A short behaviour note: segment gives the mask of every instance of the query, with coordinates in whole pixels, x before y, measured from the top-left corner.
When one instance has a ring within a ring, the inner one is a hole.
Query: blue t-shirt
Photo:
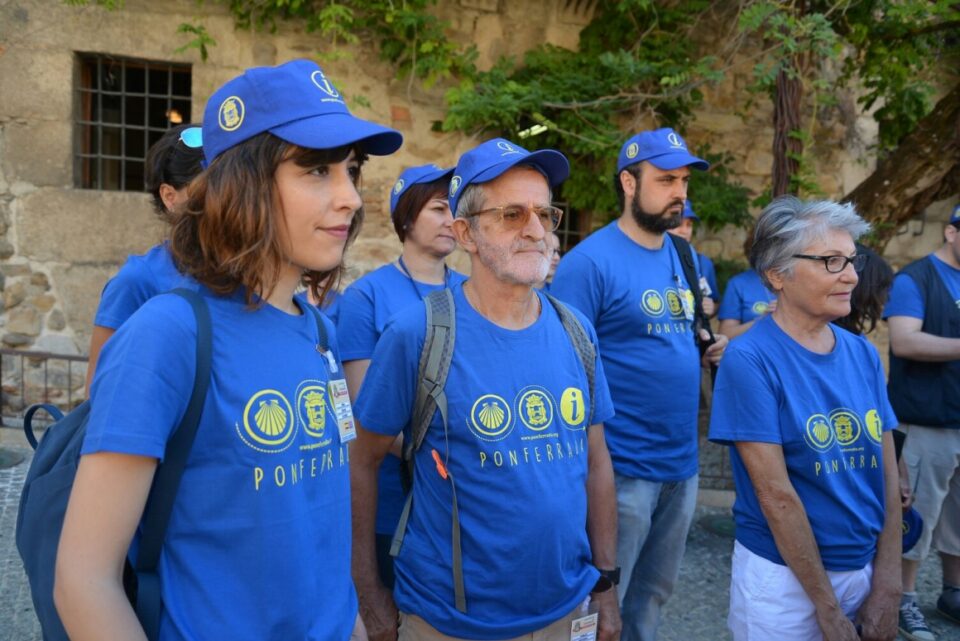
[[[765,287],[758,273],[753,268],[729,278],[718,312],[718,320],[736,320],[742,323],[746,323],[766,314],[769,308],[769,304],[775,300],[775,295]]]
[[[117,274],[104,287],[94,321],[94,325],[113,329],[117,329],[138,309],[147,301],[157,295],[195,282],[177,270],[167,242],[152,247],[146,254],[130,256]]]
[[[697,255],[700,276],[705,279],[710,289],[709,297],[717,303],[720,299],[720,291],[717,283],[715,266],[712,260],[707,256],[698,252]]]
[[[914,280],[906,274],[898,274],[894,279],[888,300],[885,306],[883,314],[884,319],[894,316],[905,316],[920,319],[924,319],[924,298]],[[956,303],[960,308],[960,271],[944,262],[934,254],[930,258],[947,290]]]
[[[410,306],[422,303],[422,299],[434,291],[442,289],[444,285],[423,283],[412,280],[390,262],[367,274],[350,285],[337,301],[335,318],[341,343],[341,358],[345,361],[371,359],[377,342],[391,317]],[[378,472],[378,501],[376,521],[376,534],[394,534],[405,502],[405,496],[401,483],[400,459],[392,454],[388,454]],[[467,277],[450,269],[447,278],[450,285],[462,283]]]
[[[605,424],[606,438],[615,471],[624,476],[660,482],[683,481],[697,473],[697,423],[700,382],[700,360],[691,322],[686,319],[678,288],[678,281],[693,301],[676,251],[668,236],[659,250],[649,250],[630,240],[614,222],[583,240],[560,261],[550,294],[582,311],[596,328],[603,361],[617,414]]]
[[[826,570],[849,571],[865,567],[875,557],[877,540],[885,520],[882,433],[897,426],[897,419],[888,401],[883,369],[875,348],[864,338],[830,324],[837,343],[830,354],[818,354],[805,349],[780,329],[772,317],[765,317],[727,349],[715,385],[709,437],[713,441],[729,445],[737,494],[734,509],[737,540],[751,551],[775,563],[785,565],[762,512],[746,468],[732,444],[739,441],[781,444],[789,478],[804,506]]]
[[[462,284],[452,287],[456,308],[455,351],[445,388],[449,421],[449,456],[440,412],[435,413],[424,442],[414,457],[413,509],[401,551],[395,562],[395,600],[400,610],[420,616],[446,635],[475,639],[510,639],[544,627],[570,613],[587,595],[597,579],[587,535],[587,495],[589,386],[583,367],[552,305],[540,293],[541,316],[529,327],[518,331],[501,328],[477,313],[463,295]],[[425,308],[416,305],[395,316],[380,339],[356,403],[356,415],[365,429],[392,436],[408,428],[416,391],[418,365],[425,337]],[[467,613],[455,608],[451,544],[452,485],[441,477],[432,452],[443,458],[456,484],[462,539],[462,554]],[[601,423],[614,413],[599,357],[596,364],[594,423]],[[595,343],[592,326],[580,318]]]
[[[350,573],[351,528],[348,448],[341,444],[328,380],[342,376],[342,366],[332,377],[326,359],[315,350],[319,335],[313,313],[304,308],[302,316],[291,316],[267,304],[250,312],[242,295],[219,297],[206,294],[212,320],[212,373],[202,417],[167,530],[159,571],[164,611],[159,634],[163,641],[206,639],[299,639],[347,641],[354,625],[358,604]],[[161,295],[144,304],[106,344],[92,387],[92,409],[82,453],[111,452],[162,458],[168,438],[184,414],[195,378],[196,322],[190,305],[176,295]],[[325,320],[334,351],[336,347],[334,327]],[[139,541],[134,537],[132,559]]]

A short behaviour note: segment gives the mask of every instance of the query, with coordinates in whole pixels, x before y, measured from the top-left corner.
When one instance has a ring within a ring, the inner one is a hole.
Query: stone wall
[[[147,196],[137,193],[74,189],[73,134],[76,52],[91,52],[192,64],[194,120],[199,120],[206,100],[215,88],[245,68],[316,55],[324,44],[318,37],[283,24],[275,35],[235,30],[231,16],[217,4],[180,0],[128,0],[122,10],[113,12],[97,7],[71,8],[55,0],[14,0],[0,5],[0,287],[3,302],[0,337],[3,346],[75,354],[87,351],[92,318],[102,286],[129,254],[142,252],[162,238],[163,230],[152,214]],[[349,58],[323,66],[347,97],[363,95],[371,106],[353,108],[356,114],[402,130],[406,143],[395,156],[373,159],[363,172],[367,221],[361,238],[349,255],[349,280],[397,255],[399,247],[387,216],[388,187],[404,167],[429,162],[449,165],[475,141],[462,135],[435,133],[430,126],[443,115],[443,86],[427,90],[397,75],[372,52],[358,47]],[[596,2],[561,0],[445,0],[437,9],[453,26],[452,38],[477,44],[481,66],[490,65],[500,54],[517,54],[542,41],[574,48],[580,28],[590,20]],[[707,89],[707,98],[686,132],[688,141],[733,153],[735,175],[757,194],[762,191],[770,175],[772,134],[770,108],[762,104],[745,111],[735,100],[748,80],[749,65],[745,59],[741,70],[732,72],[720,86]],[[845,194],[873,169],[868,149],[876,134],[873,122],[856,109],[852,96],[839,96],[838,106],[820,110],[815,135],[819,183],[828,196]],[[929,219],[917,237],[913,228],[890,245],[894,263],[928,252],[939,243],[939,223],[949,206],[945,202],[931,208]],[[178,24],[201,19],[217,43],[204,63],[195,52],[174,53],[186,40],[174,32]],[[701,250],[713,256],[738,257],[742,233],[731,230],[698,237]],[[457,255],[452,263],[465,269],[465,257]]]

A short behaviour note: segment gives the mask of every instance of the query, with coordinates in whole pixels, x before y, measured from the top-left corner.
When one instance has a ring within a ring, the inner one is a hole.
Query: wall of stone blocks
[[[127,0],[122,10],[111,12],[96,6],[70,7],[57,0],[13,0],[0,5],[0,287],[3,308],[0,317],[0,342],[4,346],[72,354],[85,353],[100,289],[129,254],[142,252],[161,239],[164,231],[152,213],[146,194],[75,189],[73,171],[75,52],[91,52],[192,64],[194,113],[198,115],[213,89],[251,65],[272,65],[297,57],[315,57],[325,45],[319,37],[283,24],[275,34],[236,30],[231,16],[220,5],[189,0]],[[353,108],[356,114],[402,130],[406,141],[401,152],[386,158],[373,158],[364,171],[363,189],[367,217],[362,237],[348,255],[348,281],[396,256],[399,249],[388,215],[388,191],[398,173],[407,166],[429,162],[449,165],[476,141],[470,137],[433,132],[432,124],[443,117],[443,85],[427,89],[398,76],[369,49],[353,48],[349,57],[323,66],[345,95],[365,97],[371,106]],[[477,44],[480,66],[491,65],[501,54],[517,54],[542,41],[573,48],[595,4],[554,0],[444,0],[436,10],[452,24],[451,38]],[[715,151],[730,151],[736,177],[757,194],[769,181],[772,133],[770,107],[761,102],[747,110],[735,100],[748,81],[749,63],[740,71],[734,71],[718,86],[705,88],[706,99],[685,133],[691,147],[708,142]],[[857,110],[852,96],[839,96],[838,105],[819,112],[816,139],[818,181],[827,196],[842,196],[873,170],[869,147],[877,135],[872,121]],[[939,245],[939,229],[952,203],[937,203],[917,236],[914,228],[891,244],[890,255],[898,265]],[[204,63],[195,51],[174,52],[187,39],[174,33],[178,24],[200,19],[217,42]],[[716,234],[699,233],[698,244],[707,255],[739,257],[742,231],[726,230]],[[640,121],[623,123],[626,132],[656,124]],[[468,268],[466,257],[457,253],[451,262],[460,269]],[[697,198],[695,180],[690,197]]]

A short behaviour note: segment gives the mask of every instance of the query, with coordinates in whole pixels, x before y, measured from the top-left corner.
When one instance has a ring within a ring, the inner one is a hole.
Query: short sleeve
[[[557,268],[550,290],[551,295],[581,311],[592,324],[596,324],[600,315],[603,298],[603,283],[598,268],[590,258],[581,252],[573,251],[562,258]]]
[[[162,459],[169,436],[182,419],[191,396],[196,366],[196,322],[190,304],[175,294],[154,297],[140,307],[105,345],[97,369],[91,390],[91,413],[81,454],[104,451],[146,456]]]
[[[883,315],[884,320],[894,316],[905,316],[920,319],[924,319],[924,305],[921,293],[914,280],[909,275],[901,273],[895,277]]]
[[[340,357],[344,361],[371,359],[379,337],[375,320],[375,303],[370,293],[355,285],[348,288],[338,299],[336,313],[336,319],[341,351]]]
[[[387,435],[395,435],[401,432],[410,421],[415,398],[419,360],[425,333],[425,307],[417,305],[402,312],[389,321],[372,354],[372,361],[361,386],[354,407],[354,413],[365,430]]]
[[[754,352],[744,349],[737,349],[735,344],[729,348],[720,365],[714,391],[709,433],[709,440],[726,445],[739,441],[763,442],[781,444],[778,390],[774,388],[774,384],[760,358]]]
[[[734,278],[729,281],[726,290],[723,295],[718,312],[718,320],[732,320],[743,321],[740,311],[742,309],[743,297],[739,279]]]
[[[133,315],[141,306],[158,293],[153,276],[142,257],[130,257],[114,278],[113,277],[104,287],[94,320],[94,325],[113,329],[117,329]]]

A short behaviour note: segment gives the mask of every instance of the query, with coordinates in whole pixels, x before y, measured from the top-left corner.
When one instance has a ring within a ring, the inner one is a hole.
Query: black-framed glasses
[[[189,127],[180,132],[179,140],[186,146],[192,149],[196,149],[202,147],[202,127]]]
[[[499,221],[504,230],[516,231],[522,229],[526,224],[531,213],[537,218],[545,231],[550,232],[555,231],[559,228],[563,213],[563,209],[550,205],[529,207],[524,205],[512,204],[482,210],[466,214],[466,217],[478,216],[482,214],[491,213],[499,213]]]
[[[827,271],[831,273],[839,273],[843,271],[848,264],[852,264],[856,273],[860,273],[867,263],[869,256],[866,254],[860,254],[853,256],[832,255],[830,256],[812,255],[796,254],[792,257],[801,259],[822,261]]]

